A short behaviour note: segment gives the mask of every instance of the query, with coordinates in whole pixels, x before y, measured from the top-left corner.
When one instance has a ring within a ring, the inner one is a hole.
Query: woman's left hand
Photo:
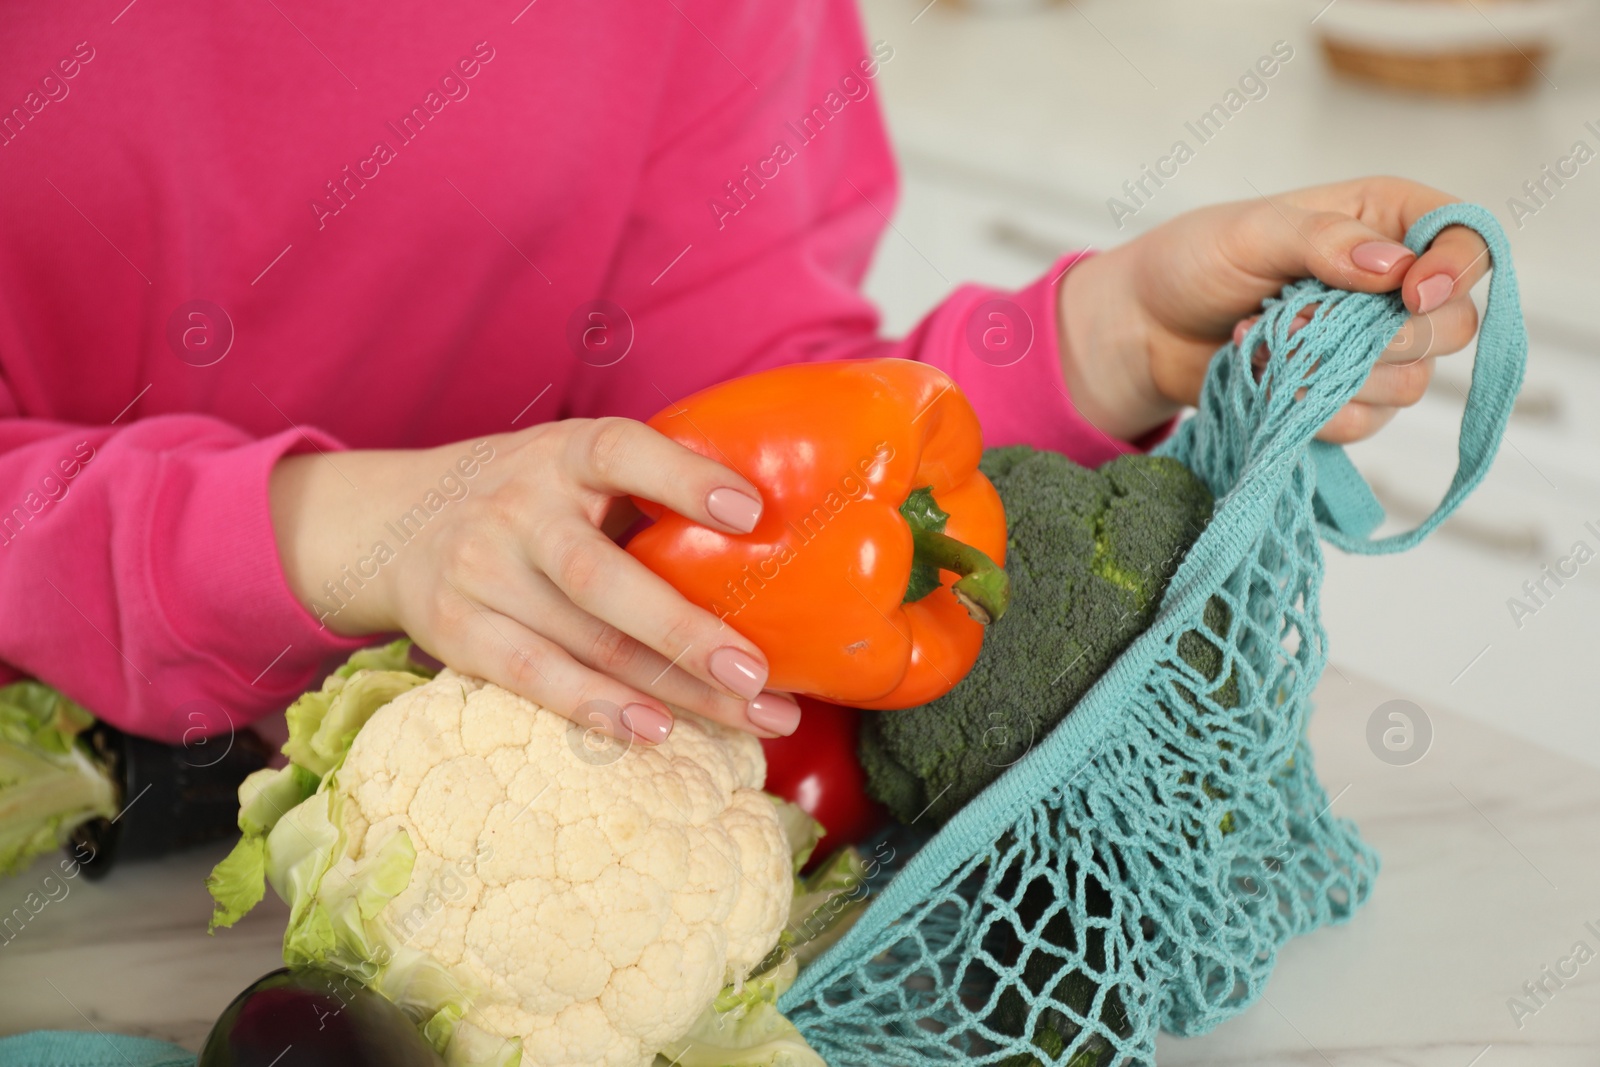
[[[1292,280],[1312,276],[1335,288],[1367,292],[1399,290],[1411,315],[1355,397],[1317,435],[1326,441],[1349,442],[1372,435],[1400,409],[1420,400],[1432,375],[1434,358],[1463,349],[1474,337],[1479,319],[1468,290],[1492,267],[1482,238],[1464,226],[1447,226],[1419,258],[1399,243],[1410,226],[1429,211],[1458,199],[1420,184],[1395,177],[1373,177],[1203,208],[1177,217],[1124,244],[1089,257],[1069,269],[1060,288],[1061,353],[1067,385],[1080,412],[1108,435],[1131,440],[1196,401],[1211,357],[1229,338],[1240,339],[1263,301]]]

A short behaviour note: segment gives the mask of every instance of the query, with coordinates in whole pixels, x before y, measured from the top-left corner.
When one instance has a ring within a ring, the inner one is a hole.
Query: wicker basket
[[[1322,48],[1332,68],[1345,76],[1374,85],[1448,96],[1476,96],[1524,89],[1541,79],[1557,35],[1574,10],[1570,0],[1333,0],[1317,16]]]
[[[1546,46],[1530,46],[1520,50],[1507,48],[1432,54],[1381,50],[1364,45],[1346,44],[1324,37],[1321,43],[1332,69],[1361,81],[1400,89],[1453,96],[1472,96],[1497,93],[1526,87],[1532,82],[1548,53]]]

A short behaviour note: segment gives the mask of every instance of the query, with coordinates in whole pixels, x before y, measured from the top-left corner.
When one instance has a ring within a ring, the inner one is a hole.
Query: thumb
[[[1399,288],[1409,267],[1415,262],[1415,254],[1391,236],[1378,231],[1352,216],[1336,211],[1304,209],[1281,200],[1261,202],[1253,220],[1259,229],[1259,249],[1265,261],[1262,265],[1286,280],[1311,276],[1335,288],[1364,292],[1386,292]]]

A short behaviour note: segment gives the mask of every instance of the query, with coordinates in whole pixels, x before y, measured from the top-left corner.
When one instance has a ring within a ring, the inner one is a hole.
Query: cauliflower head
[[[774,1005],[795,975],[791,908],[815,894],[795,897],[796,873],[822,828],[797,808],[762,792],[766,764],[757,739],[681,711],[670,738],[656,747],[624,744],[485,682],[446,670],[436,676],[408,659],[408,641],[363,651],[288,709],[287,767],[258,771],[240,786],[240,841],[206,881],[217,904],[211,927],[229,926],[258,903],[268,882],[291,909],[282,944],[285,963],[339,969],[398,1004],[452,1067],[647,1066],[663,1051],[682,1064],[818,1067],[823,1063]]]
[[[401,833],[416,851],[410,882],[374,917],[400,945],[427,953],[474,995],[455,1039],[483,1043],[479,1031],[521,1038],[524,1061],[542,1065],[649,1065],[658,1050],[683,1037],[724,984],[742,979],[775,945],[788,917],[792,887],[791,853],[772,799],[760,791],[766,770],[757,739],[685,713],[662,745],[627,747],[495,686],[447,670],[380,708],[354,739],[334,787],[342,801],[346,847],[330,873],[349,879]]]

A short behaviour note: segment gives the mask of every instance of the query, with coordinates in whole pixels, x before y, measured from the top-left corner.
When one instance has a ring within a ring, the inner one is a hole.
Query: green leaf
[[[316,775],[291,763],[283,768],[263,768],[246,777],[239,787],[240,807],[238,822],[242,835],[232,852],[213,869],[205,882],[215,902],[215,909],[208,932],[233,925],[263,899],[267,875],[268,835],[288,813],[296,809],[316,793],[319,780]]]
[[[349,674],[334,673],[327,678],[321,690],[303,694],[285,711],[290,733],[282,751],[293,762],[320,776],[325,775],[341,761],[360,729],[377,710],[401,694],[425,682],[425,677],[408,671],[356,670]]]
[[[522,1047],[520,1038],[505,1038],[482,1029],[465,1020],[457,1020],[447,1039],[443,1054],[447,1067],[519,1067],[522,1060]]]
[[[284,711],[289,735],[281,750],[292,761],[309,767],[306,761],[314,758],[310,746],[312,740],[345,680],[342,676],[334,675],[325,680],[321,689],[304,692]],[[324,772],[316,771],[319,777]]]
[[[409,638],[400,638],[386,645],[359,649],[351,655],[345,664],[336,669],[335,675],[347,678],[360,670],[395,671],[406,671],[427,679],[432,678],[435,672],[411,660],[409,653],[413,643]]]
[[[265,894],[265,838],[258,834],[245,834],[226,858],[215,866],[206,880],[206,885],[215,903],[207,934],[213,934],[218,927],[230,927],[258,904]]]
[[[796,805],[771,794],[766,794],[776,808],[780,823],[791,852],[793,871],[798,873],[808,860],[825,831],[823,825]]]
[[[0,731],[7,726],[21,727],[23,736],[32,735],[38,744],[67,742],[96,722],[94,716],[81,706],[49,686],[34,680],[25,680],[0,687],[0,725]],[[18,738],[8,732],[3,736],[10,741]],[[66,752],[65,746],[55,749],[60,752]]]
[[[339,763],[352,741],[371,714],[399,694],[434,677],[434,672],[409,660],[410,640],[402,638],[386,645],[357,650],[324,680],[321,688],[303,693],[285,712],[290,737],[281,750],[290,760],[321,777]]]
[[[239,787],[240,810],[237,821],[241,831],[247,835],[263,836],[271,830],[282,816],[315,793],[319,782],[315,774],[295,764],[290,764],[280,768],[263,768],[246,777]]]
[[[413,844],[405,831],[399,831],[386,842],[372,858],[356,885],[358,911],[363,920],[371,920],[394,898],[406,889],[412,877],[416,852]]]
[[[321,963],[334,949],[332,921],[317,896],[324,875],[343,851],[345,836],[336,816],[336,794],[329,789],[330,776],[315,795],[284,815],[266,838],[266,876],[275,891],[291,908],[284,939],[284,959],[288,964]]]
[[[788,924],[784,934],[789,937],[788,950],[800,967],[805,967],[840,939],[866,908],[868,871],[862,856],[854,846],[846,846],[836,852],[807,877],[797,880]]]
[[[727,986],[700,1016],[686,1037],[663,1048],[655,1064],[671,1063],[677,1067],[826,1067],[826,1063],[808,1044],[793,1023],[776,1008],[777,999],[792,985],[799,968],[791,957],[780,966],[757,977],[748,978],[741,986]]]
[[[420,1028],[423,1037],[440,1055],[444,1054],[464,1014],[463,1008],[459,1005],[446,1005],[433,1014]]]
[[[33,680],[0,687],[0,877],[20,872],[39,854],[60,846],[77,826],[95,817],[113,818],[118,810],[118,787],[79,734],[95,721],[86,710],[53,689]]]

